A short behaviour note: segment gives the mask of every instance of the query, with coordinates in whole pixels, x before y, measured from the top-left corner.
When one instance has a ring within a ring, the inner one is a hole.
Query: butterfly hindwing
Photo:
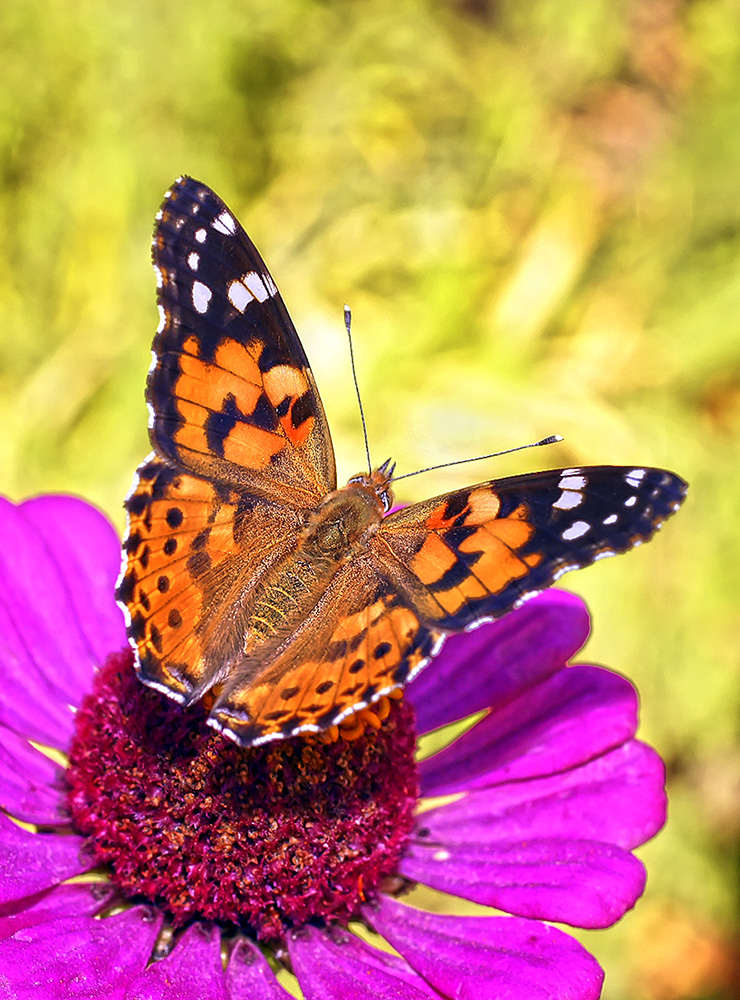
[[[259,663],[246,661],[227,682],[211,713],[215,724],[237,738],[240,743],[255,745],[269,740],[324,730],[401,686],[424,666],[440,643],[442,634],[436,629],[422,623],[413,608],[384,580],[378,576],[369,556],[340,568],[322,598],[321,612],[314,611],[289,644],[274,659]]]
[[[548,587],[566,571],[583,567],[603,557],[626,551],[649,539],[667,517],[677,509],[685,494],[685,483],[671,473],[657,469],[606,467],[591,467],[580,469],[552,470],[481,484],[405,508],[386,518],[378,535],[377,549],[381,563],[388,566],[401,590],[413,596],[421,616],[450,631],[467,628],[481,620],[498,618],[534,594]]]
[[[201,476],[228,481],[299,506],[309,507],[337,484],[330,434],[318,391],[304,352],[281,297],[259,253],[229,209],[209,188],[187,177],[179,179],[168,193],[159,214],[153,242],[153,259],[159,287],[160,326],[153,347],[154,360],[147,384],[153,446],[160,456]]]
[[[137,671],[142,680],[187,704],[213,685],[243,650],[251,600],[257,584],[274,560],[282,556],[295,544],[300,522],[294,510],[266,502],[235,487],[214,483],[175,469],[154,456],[139,466],[133,489],[126,502],[130,522],[124,542],[124,562],[116,596],[126,611],[129,638],[136,651]]]

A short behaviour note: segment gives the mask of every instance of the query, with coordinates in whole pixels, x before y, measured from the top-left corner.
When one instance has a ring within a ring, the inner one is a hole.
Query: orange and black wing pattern
[[[563,573],[628,550],[648,540],[667,517],[678,509],[686,493],[686,483],[668,471],[648,468],[590,467],[581,469],[551,470],[476,485],[399,510],[385,519],[376,537],[375,548],[379,562],[401,591],[411,598],[421,618],[446,630],[463,630],[481,621],[498,618],[556,581]]]
[[[299,507],[310,507],[337,485],[333,451],[326,418],[310,367],[284,303],[262,259],[233,214],[207,186],[184,176],[171,187],[159,212],[153,242],[153,259],[158,285],[160,324],[153,346],[154,359],[147,385],[151,440],[156,453],[174,465],[207,478],[222,480]]]
[[[335,575],[317,607],[277,656],[246,660],[232,672],[212,709],[209,722],[245,746],[329,729],[399,688],[422,669],[442,642],[442,632],[421,622],[416,612],[376,570],[370,556],[347,563]]]
[[[251,604],[256,587],[275,561],[290,553],[298,535],[301,517],[293,508],[267,502],[232,485],[212,482],[179,470],[153,456],[139,467],[133,491],[126,500],[129,522],[124,544],[124,561],[116,595],[127,617],[129,638],[136,651],[136,666],[140,679],[185,705],[197,699],[241,660]]]

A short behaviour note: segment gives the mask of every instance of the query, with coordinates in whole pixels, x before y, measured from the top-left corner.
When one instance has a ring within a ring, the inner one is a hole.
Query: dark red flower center
[[[176,927],[195,917],[239,924],[264,940],[277,940],[288,927],[331,915],[346,920],[356,915],[360,904],[394,873],[411,826],[418,789],[413,712],[406,702],[396,703],[380,730],[370,728],[360,739],[325,744],[296,739],[244,750],[206,725],[206,715],[200,705],[184,710],[163,695],[140,684],[134,673],[131,654],[111,656],[78,710],[68,772],[69,802],[76,829],[85,836],[96,861],[110,866],[112,881],[127,898],[143,898],[168,911]]]

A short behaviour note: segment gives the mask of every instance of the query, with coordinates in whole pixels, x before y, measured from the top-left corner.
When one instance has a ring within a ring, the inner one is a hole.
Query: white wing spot
[[[569,527],[562,532],[561,536],[564,541],[571,541],[581,537],[589,532],[591,526],[588,522],[582,521],[576,521]]]
[[[583,500],[583,494],[574,491],[564,490],[559,498],[553,505],[554,508],[562,510],[570,510],[580,505]]]
[[[154,270],[156,278],[156,284],[158,289],[161,289],[163,287],[164,281],[163,275],[161,269],[156,265],[154,265]]]
[[[227,212],[223,211],[211,224],[213,229],[225,235],[233,235],[236,230],[234,218]]]
[[[197,281],[193,283],[192,296],[193,305],[198,313],[205,314],[208,308],[212,295],[211,290],[203,283]]]
[[[624,506],[629,507],[633,506],[637,503],[638,497],[633,495],[624,501]]]
[[[613,556],[617,554],[616,550],[608,549],[603,549],[596,553],[593,557],[593,561],[595,562],[608,557]]]
[[[266,272],[263,276],[264,282],[271,296],[278,295],[278,290],[270,274]]]
[[[196,231],[194,235],[195,240],[201,244],[205,242],[207,234],[205,229],[201,228]]]
[[[157,327],[157,333],[161,333],[164,329],[167,321],[167,316],[163,306],[159,303],[158,308],[160,318],[159,323]]]
[[[630,485],[636,488],[639,487],[646,475],[646,469],[635,469],[630,472],[624,477],[626,482]]]
[[[557,487],[563,490],[582,490],[586,485],[586,477],[581,475],[573,475],[570,469],[563,473]]]
[[[253,271],[245,274],[240,280],[258,301],[263,302],[270,297],[271,293],[264,282],[263,277],[258,273]]]
[[[443,862],[448,861],[451,856],[450,852],[443,848],[436,851],[433,855],[433,860],[437,862]]]
[[[229,300],[232,304],[239,312],[243,313],[250,302],[254,301],[255,296],[246,286],[241,280],[233,280],[229,286],[227,292]]]
[[[618,521],[618,515],[614,513],[603,519],[602,524],[606,526],[614,524]]]
[[[198,268],[200,259],[199,254],[195,252],[191,252],[187,258],[187,263],[191,270],[196,271]]]

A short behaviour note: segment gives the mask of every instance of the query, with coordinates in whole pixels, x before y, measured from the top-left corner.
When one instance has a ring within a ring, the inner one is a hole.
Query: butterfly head
[[[377,468],[368,473],[359,474],[350,478],[348,484],[357,484],[375,494],[381,503],[384,513],[388,512],[393,504],[393,495],[390,485],[395,467],[395,463],[388,459]]]

